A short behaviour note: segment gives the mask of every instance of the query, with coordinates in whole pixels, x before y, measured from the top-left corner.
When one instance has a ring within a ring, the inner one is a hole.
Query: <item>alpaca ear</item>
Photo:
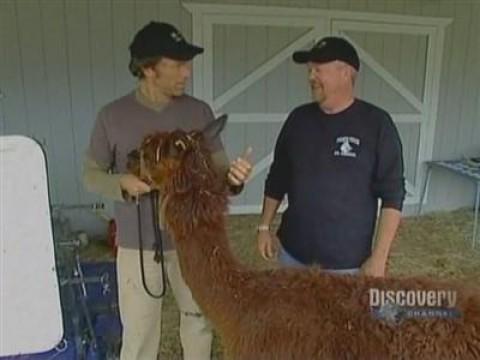
[[[229,115],[225,114],[223,115],[211,122],[207,124],[203,130],[201,131],[205,138],[211,139],[212,140],[216,139],[223,130],[226,124],[228,116]]]

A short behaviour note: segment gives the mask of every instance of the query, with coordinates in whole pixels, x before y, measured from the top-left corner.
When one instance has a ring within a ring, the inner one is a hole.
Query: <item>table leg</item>
[[[431,174],[431,166],[427,165],[427,171],[425,179],[424,184],[421,195],[420,203],[418,208],[418,212],[417,215],[421,215],[423,206],[425,201],[426,191],[429,185]]]
[[[474,212],[474,218],[473,231],[472,248],[475,248],[477,234],[478,222],[478,217],[480,201],[480,180],[478,183],[477,181],[476,192],[476,196]]]

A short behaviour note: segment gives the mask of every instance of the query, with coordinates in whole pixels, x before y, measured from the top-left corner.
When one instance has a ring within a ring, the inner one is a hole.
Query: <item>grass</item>
[[[393,245],[388,264],[388,275],[416,275],[420,274],[445,279],[459,279],[468,283],[477,284],[480,273],[480,241],[476,250],[472,250],[471,245],[472,228],[473,224],[471,211],[465,210],[454,211],[404,219],[399,229],[397,239]],[[258,215],[231,216],[228,221],[228,230],[233,251],[243,262],[255,268],[274,267],[274,263],[266,263],[257,253],[255,239],[255,229],[258,222]],[[181,348],[178,332],[178,324],[179,314],[170,290],[164,299],[161,350],[161,358],[172,360],[181,359]],[[103,243],[93,243],[83,253],[83,259],[107,260],[112,258],[108,248]],[[213,359],[222,359],[221,345],[215,337]]]

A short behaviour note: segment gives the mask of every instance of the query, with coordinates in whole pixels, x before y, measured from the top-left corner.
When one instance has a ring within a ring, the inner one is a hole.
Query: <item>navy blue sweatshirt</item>
[[[342,269],[359,267],[370,256],[376,217],[378,199],[382,199],[382,207],[401,210],[405,195],[403,158],[401,141],[397,130],[388,112],[357,98],[349,108],[337,114],[327,114],[315,103],[304,104],[291,112],[280,133],[275,148],[274,159],[265,183],[265,196],[279,200],[288,197],[288,208],[283,215],[278,235],[285,250],[304,265],[316,263],[328,269]]]

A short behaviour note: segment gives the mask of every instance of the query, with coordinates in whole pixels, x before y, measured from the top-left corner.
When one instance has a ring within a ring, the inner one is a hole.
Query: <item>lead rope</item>
[[[159,295],[153,294],[148,287],[146,283],[145,276],[143,249],[143,243],[141,221],[141,211],[138,196],[136,201],[137,213],[137,219],[139,243],[139,257],[142,282],[143,286],[147,294],[152,297],[158,299],[164,297],[166,290],[166,280],[164,260],[163,244],[158,219],[159,214],[158,211],[158,191],[152,191],[149,195],[151,201],[154,231],[155,236],[154,247],[155,252],[154,255],[154,261],[159,264],[160,262],[162,274],[162,288]]]

